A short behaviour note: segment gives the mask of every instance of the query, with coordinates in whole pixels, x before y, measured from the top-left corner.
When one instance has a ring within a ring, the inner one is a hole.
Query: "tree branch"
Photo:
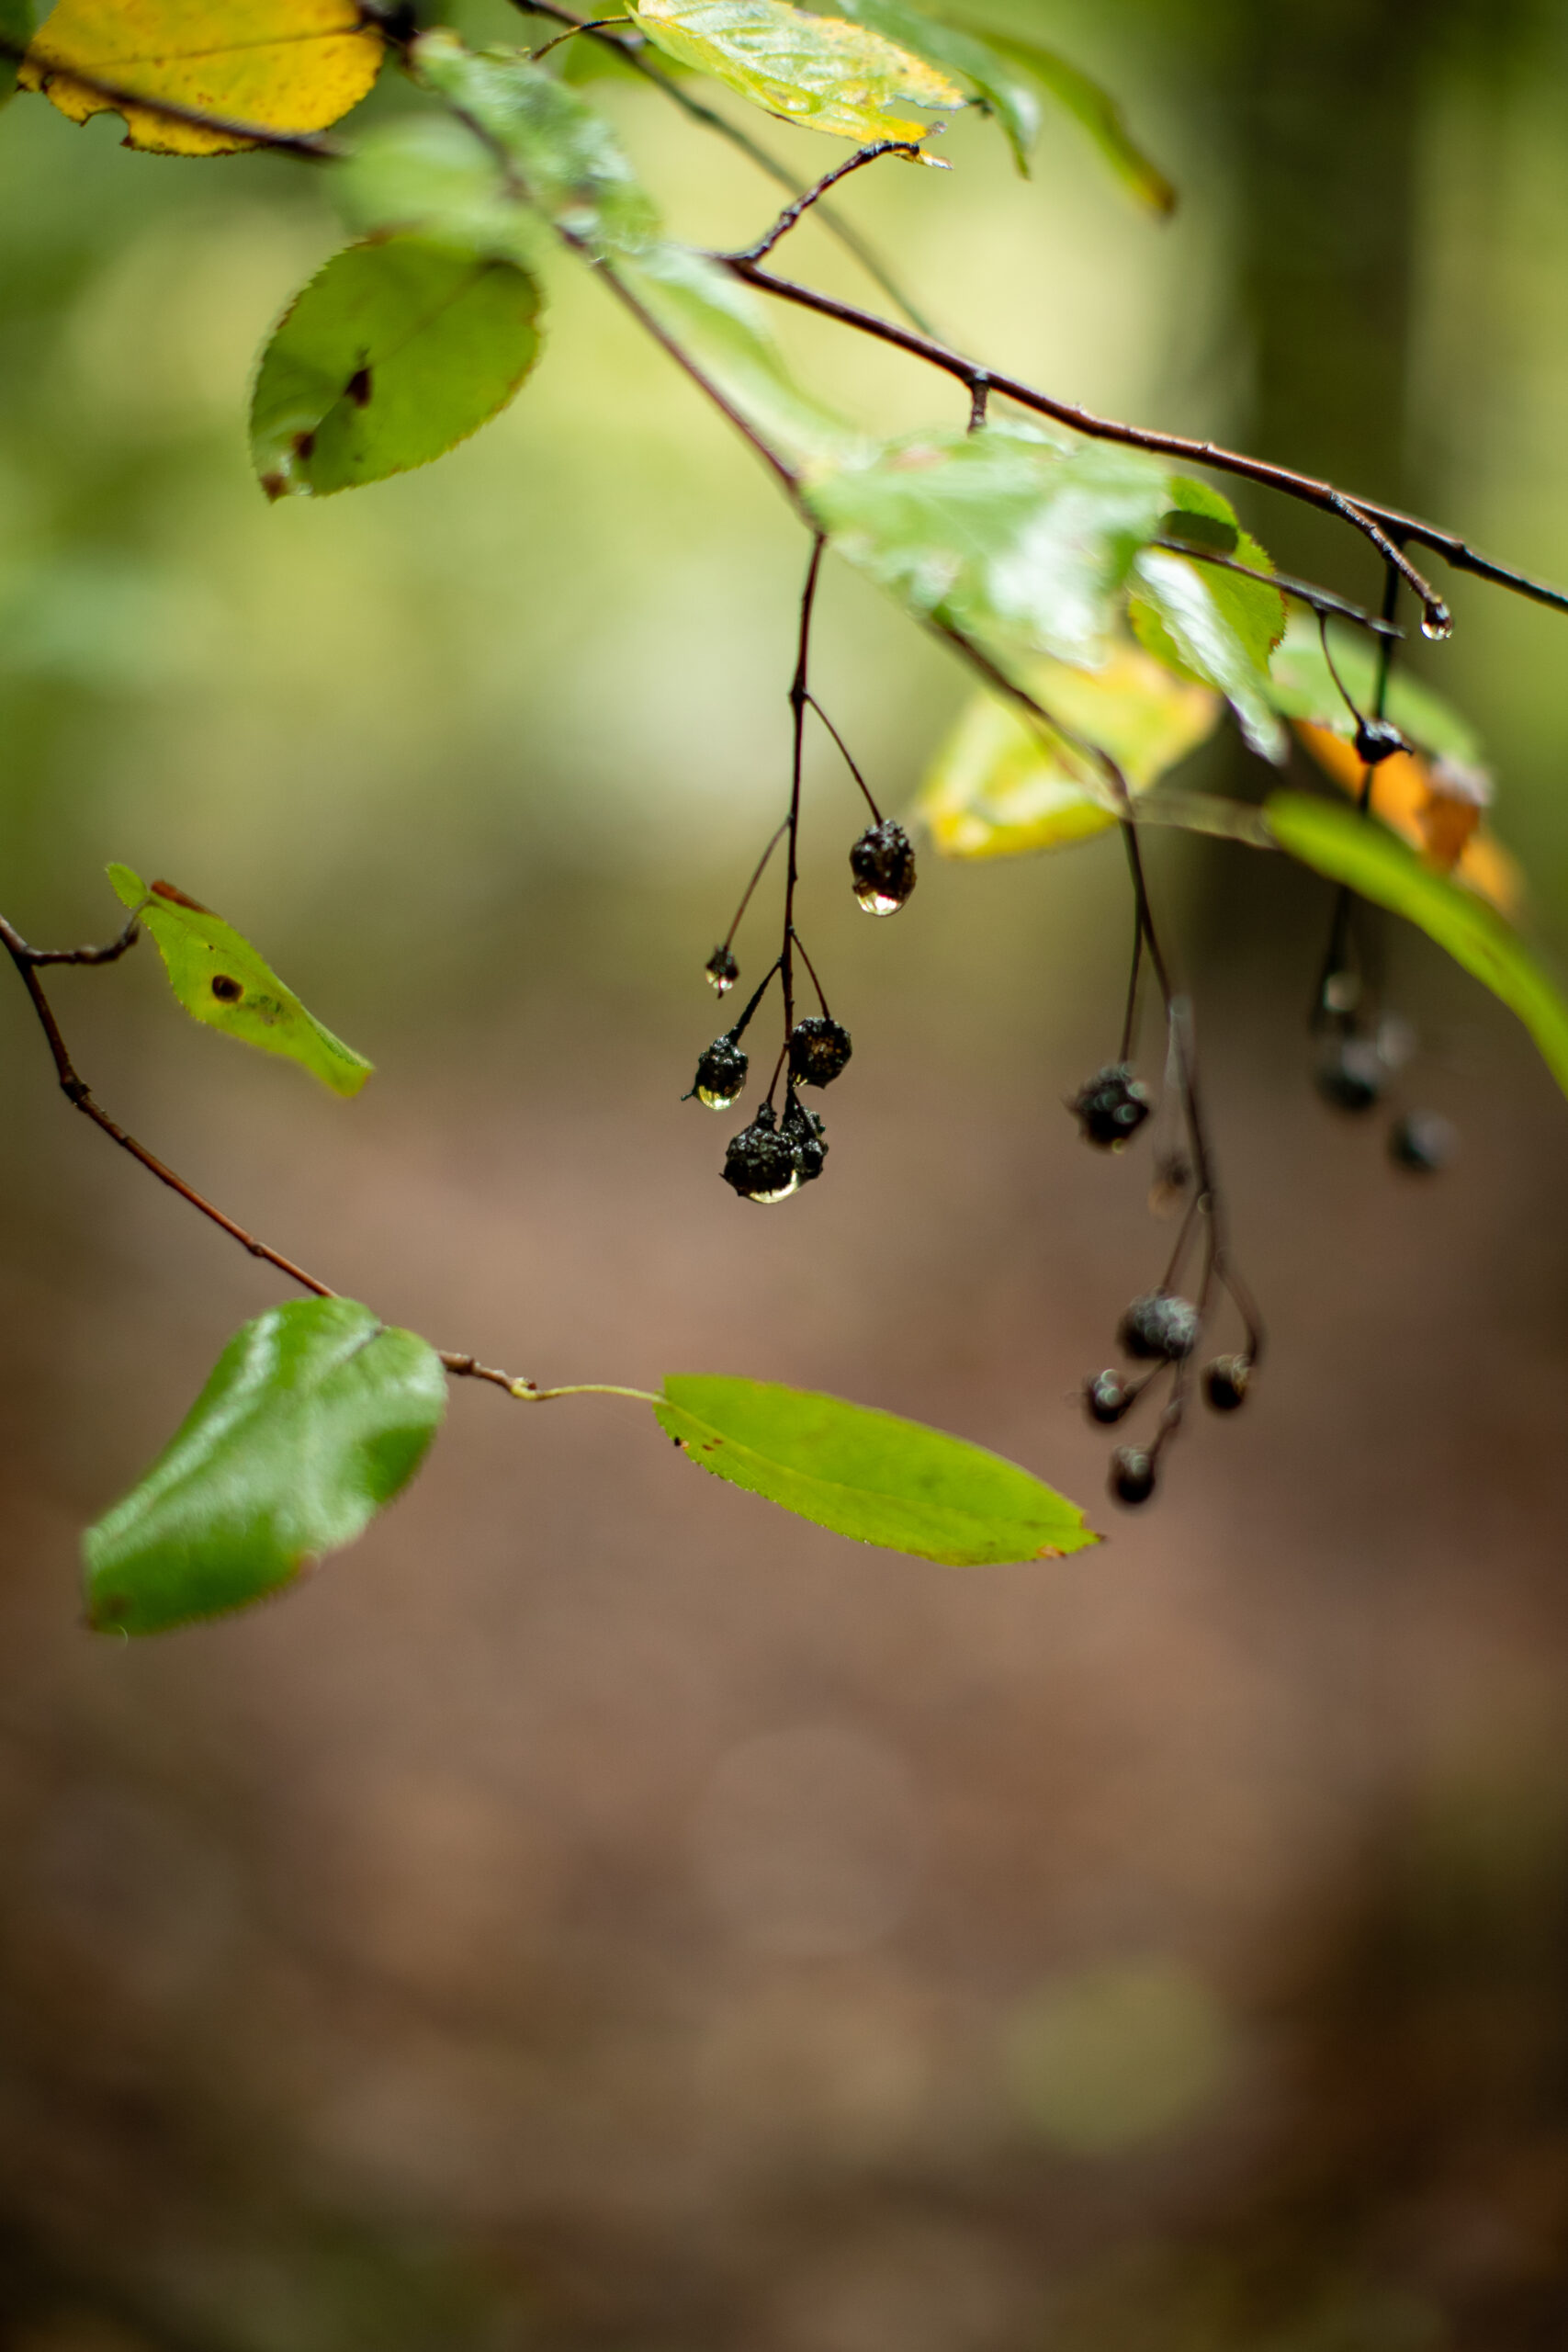
[[[863,147],[796,198],[756,243],[728,257],[731,261],[760,262],[835,185],[854,172],[889,153],[913,158],[922,153],[920,142],[886,139]]]

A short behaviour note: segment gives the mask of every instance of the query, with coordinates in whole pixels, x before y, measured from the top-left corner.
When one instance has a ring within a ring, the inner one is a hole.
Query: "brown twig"
[[[890,153],[916,158],[923,152],[919,141],[886,139],[863,147],[798,196],[756,243],[727,258],[754,264],[763,259],[815,205],[840,181],[868,164]]]

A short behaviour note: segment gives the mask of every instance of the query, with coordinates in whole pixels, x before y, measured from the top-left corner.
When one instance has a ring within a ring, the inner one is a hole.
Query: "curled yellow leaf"
[[[42,93],[68,119],[81,123],[100,111],[120,112],[128,128],[125,144],[146,152],[192,156],[231,153],[257,142],[231,131],[213,130],[135,103],[137,97],[280,133],[309,133],[331,125],[366,96],[376,79],[384,46],[378,29],[365,24],[355,0],[60,0],[35,39],[19,73],[20,86]]]

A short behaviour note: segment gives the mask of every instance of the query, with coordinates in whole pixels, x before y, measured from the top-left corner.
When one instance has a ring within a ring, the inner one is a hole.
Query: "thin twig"
[[[690,95],[677,80],[648,59],[644,39],[596,32],[590,37],[620,58],[627,67],[656,87],[690,119],[734,146],[776,184],[795,197],[806,192],[800,180],[738,124]],[[932,335],[937,331],[868,242],[834,208],[824,204],[818,209],[818,219],[919,333]],[[521,14],[536,15],[580,30],[584,21],[553,0],[511,0]]]
[[[1337,515],[1363,533],[1398,570],[1423,602],[1428,628],[1442,636],[1450,625],[1447,607],[1427,581],[1412,568],[1396,541],[1416,543],[1441,556],[1450,566],[1562,612],[1568,612],[1568,593],[1483,557],[1458,535],[1369,500],[1350,499],[1332,484],[1208,441],[1130,425],[1053,397],[1024,382],[984,368],[943,344],[818,291],[773,276],[749,263],[716,257],[756,288],[899,348],[956,378],[973,391],[983,379],[991,391],[1087,435],[1235,475]]]
[[[144,899],[114,940],[104,945],[86,945],[72,949],[40,949],[30,946],[13,934],[5,942],[15,959],[35,967],[63,965],[99,967],[119,960],[141,938],[140,917]]]
[[[1330,592],[1281,572],[1265,571],[1245,564],[1224,551],[1161,536],[1149,542],[1152,547],[1217,566],[1269,587],[1310,608],[1322,618],[1336,617],[1353,623],[1380,637],[1404,635],[1395,625]]]
[[[796,662],[788,695],[792,718],[792,752],[790,801],[787,820],[787,862],[781,956],[785,1051],[795,1026],[793,952],[796,944],[794,922],[795,896],[798,878],[798,837],[802,789],[805,712],[809,696],[808,678],[810,637],[817,589],[826,541],[820,531],[813,538],[811,553],[801,595]]]
[[[814,694],[808,691],[805,698],[828,730],[849,768],[853,778],[871,809],[874,821],[879,824],[883,821],[881,810],[862,773],[840,732]]]
[[[886,139],[863,147],[801,194],[777,219],[769,231],[756,243],[727,258],[755,264],[764,258],[816,204],[840,181],[866,165],[890,153],[914,157],[922,153],[921,142]]]

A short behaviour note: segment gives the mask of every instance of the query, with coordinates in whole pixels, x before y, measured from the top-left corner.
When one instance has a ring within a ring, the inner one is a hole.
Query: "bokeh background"
[[[1562,1546],[1568,1118],[1519,1033],[1418,940],[1391,940],[1391,986],[1423,1040],[1404,1092],[1462,1125],[1462,1158],[1431,1186],[1388,1167],[1382,1122],[1337,1122],[1312,1094],[1302,1021],[1326,908],[1311,878],[1238,848],[1158,842],[1156,881],[1192,984],[1242,1261],[1270,1321],[1269,1373],[1235,1424],[1194,1427],[1146,1515],[1100,1505],[1105,1449],[1070,1397],[1165,1255],[1137,1155],[1110,1166],[1077,1145],[1060,1101],[1113,1046],[1129,915],[1114,842],[996,870],[937,868],[897,923],[866,923],[845,885],[857,806],[819,745],[810,773],[804,922],[856,1058],[832,1096],[828,1177],[776,1215],[738,1204],[717,1182],[726,1125],[679,1098],[716,1023],[700,967],[781,804],[800,536],[750,459],[591,286],[560,277],[545,365],[509,414],[435,469],[345,499],[266,508],[246,469],[243,400],[259,338],[339,236],[320,176],[264,158],[196,166],[132,156],[28,98],[0,119],[0,854],[6,911],[37,940],[104,936],[118,918],[100,869],[118,856],[223,909],[380,1071],[353,1107],[184,1022],[149,954],[55,983],[77,1057],[110,1109],[247,1223],[391,1318],[549,1382],[722,1369],[817,1385],[948,1426],[1024,1460],[1094,1507],[1112,1541],[1077,1561],[960,1573],[852,1547],[694,1475],[630,1404],[603,1397],[527,1409],[465,1390],[420,1482],[363,1544],[273,1608],[143,1646],[92,1639],[78,1623],[77,1536],[164,1442],[230,1331],[280,1287],[67,1114],[18,989],[0,993],[0,2339],[22,2352],[1545,2352],[1568,2341],[1568,1606]],[[844,202],[964,343],[1074,398],[1251,446],[1433,512],[1528,567],[1567,572],[1568,31],[1548,0],[1050,0],[1013,17],[1105,76],[1183,190],[1172,224],[1140,217],[1063,119],[1023,184],[982,124],[953,130],[950,173],[863,175]],[[1413,655],[1485,729],[1543,936],[1568,933],[1568,641],[1562,620],[1459,581],[1452,646]],[[889,805],[904,808],[964,684],[946,661],[838,567],[821,604],[819,688]],[[739,241],[773,217],[769,184],[648,92],[600,86],[683,232]],[[951,386],[787,316],[779,330],[818,382],[888,428],[956,413]],[[1247,514],[1280,560],[1374,594],[1360,549],[1260,498]],[[854,270],[809,226],[791,265],[856,294]],[[763,128],[804,176],[825,167],[826,142]]]

